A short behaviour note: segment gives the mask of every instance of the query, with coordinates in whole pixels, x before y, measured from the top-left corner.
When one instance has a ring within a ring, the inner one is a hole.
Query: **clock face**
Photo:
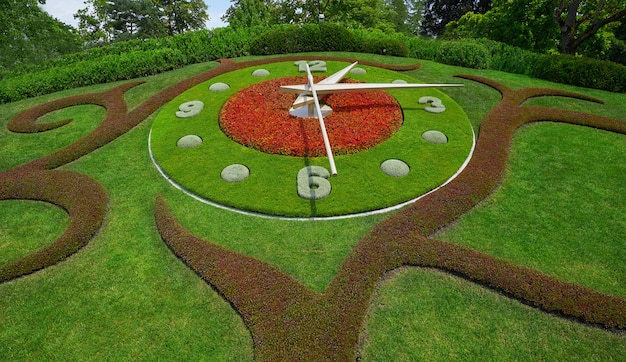
[[[317,116],[307,117],[306,106],[294,113],[290,108],[298,95],[279,92],[280,84],[307,84],[307,76],[302,71],[302,62],[282,62],[242,69],[220,75],[187,90],[162,108],[154,120],[150,136],[150,152],[157,167],[170,182],[199,200],[237,211],[265,215],[300,218],[349,216],[386,210],[404,205],[442,185],[457,174],[468,161],[474,146],[474,134],[466,114],[452,99],[434,88],[405,89],[334,94],[321,97],[320,102],[326,104],[323,114],[338,176],[330,176],[329,160],[325,155]],[[358,65],[346,77],[348,82],[384,83],[420,83],[416,79],[401,73],[374,67]],[[310,62],[316,83],[346,66],[348,62]]]

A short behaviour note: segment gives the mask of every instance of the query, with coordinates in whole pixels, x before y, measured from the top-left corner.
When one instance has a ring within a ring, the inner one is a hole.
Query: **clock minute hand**
[[[333,93],[350,92],[366,91],[390,89],[427,88],[436,87],[461,87],[465,85],[461,84],[422,84],[418,83],[406,84],[384,83],[343,83],[339,84],[316,84],[316,94],[321,95]],[[289,93],[294,93],[306,95],[311,95],[311,90],[309,85],[289,85],[280,87],[281,91]]]
[[[315,107],[320,125],[324,142],[327,155],[330,165],[332,175],[336,177],[337,172],[330,144],[326,130],[323,117],[316,90],[317,85],[315,84],[309,67],[307,63],[306,66],[307,74],[309,82],[309,88],[310,92],[313,97]]]

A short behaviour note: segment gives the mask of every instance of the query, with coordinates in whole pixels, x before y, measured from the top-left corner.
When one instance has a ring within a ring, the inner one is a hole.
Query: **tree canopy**
[[[575,54],[582,49],[585,54],[594,57],[602,56],[618,40],[614,35],[613,29],[619,29],[620,21],[626,20],[626,0],[494,0],[492,8],[484,14],[468,12],[457,21],[450,22],[446,29],[446,36],[453,37],[487,38],[538,52],[557,51],[567,54]]]
[[[562,53],[569,54],[575,54],[578,48],[582,43],[598,33],[599,30],[609,24],[619,22],[626,19],[626,0],[557,0],[553,13],[554,18],[559,27]]]
[[[558,43],[558,29],[551,15],[554,7],[550,0],[494,0],[492,8],[483,14],[468,12],[456,21],[450,22],[446,27],[446,37],[465,38],[485,38],[502,42],[522,48],[538,52],[544,52],[556,48]]]
[[[491,8],[491,0],[424,0],[424,9],[421,21],[421,33],[425,35],[438,37],[444,33],[445,27],[448,23],[459,19],[465,14],[469,12],[483,14]]]
[[[385,31],[393,31],[406,33],[417,32],[418,21],[414,18],[420,14],[413,9],[422,9],[418,4],[424,0],[322,0],[312,1],[290,0],[231,0],[231,5],[222,19],[234,28],[258,25],[270,25],[290,23],[315,23],[320,21],[339,22],[351,27],[358,27],[375,28]],[[319,18],[322,13],[324,18]]]
[[[41,9],[40,5],[45,4],[45,0],[1,0],[0,5],[0,33],[2,37],[0,41],[0,68],[9,67],[22,64],[37,63],[53,57],[79,50],[81,46],[80,38],[71,27],[55,19]]]
[[[178,34],[186,31],[202,29],[209,18],[207,12],[208,8],[204,0],[85,0],[87,7],[78,11],[74,16],[79,22],[79,30],[81,35],[85,40],[93,42],[106,42],[122,40],[153,38]]]

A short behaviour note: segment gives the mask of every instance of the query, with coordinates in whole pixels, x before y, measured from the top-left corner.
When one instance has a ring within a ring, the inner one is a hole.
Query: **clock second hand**
[[[316,110],[318,117],[326,150],[327,156],[329,160],[331,171],[331,176],[336,176],[337,172],[330,144],[326,130],[318,97],[315,89],[314,82],[308,63],[305,63],[311,93],[313,97]]]

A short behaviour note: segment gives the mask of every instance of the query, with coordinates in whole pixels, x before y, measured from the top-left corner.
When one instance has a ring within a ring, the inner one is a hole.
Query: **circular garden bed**
[[[290,61],[238,70],[221,75],[186,91],[162,108],[154,122],[150,138],[152,156],[159,169],[172,183],[201,200],[240,211],[274,216],[308,218],[347,216],[399,207],[438,187],[454,176],[469,158],[474,144],[474,135],[466,114],[454,101],[436,89],[428,88],[334,94],[322,99],[334,110],[324,118],[338,173],[336,177],[328,176],[329,160],[325,155],[319,123],[316,118],[300,118],[288,114],[296,95],[279,92],[279,86],[285,84],[306,84],[306,79]],[[420,81],[400,73],[379,68],[362,66],[358,74],[349,74],[344,81],[350,82],[387,83],[402,81],[416,84]],[[420,103],[422,97],[436,98],[445,105],[445,111],[437,113],[428,111],[429,105]],[[328,62],[328,71],[315,77],[316,82],[347,66],[342,62]],[[222,175],[245,166],[244,176],[225,179]],[[429,137],[434,131],[439,137]]]

